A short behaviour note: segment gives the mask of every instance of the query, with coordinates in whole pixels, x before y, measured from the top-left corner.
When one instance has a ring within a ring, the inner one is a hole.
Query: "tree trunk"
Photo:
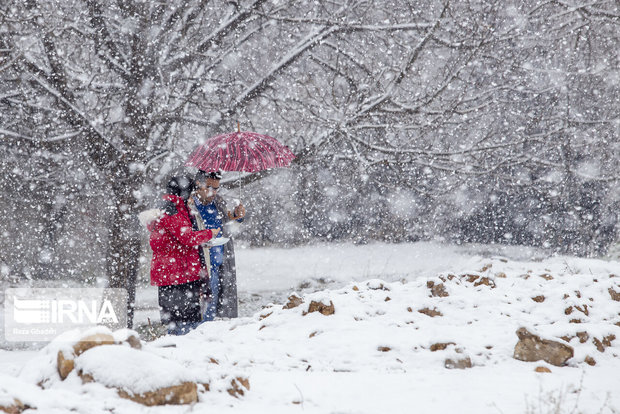
[[[132,194],[142,180],[138,180],[132,176],[125,179],[115,180],[112,184],[114,199],[115,215],[110,224],[110,239],[107,257],[107,270],[110,288],[125,288],[128,294],[127,313],[127,326],[132,329],[135,305],[136,281],[139,264],[140,248],[141,248],[139,230],[137,219],[137,206],[138,202]]]

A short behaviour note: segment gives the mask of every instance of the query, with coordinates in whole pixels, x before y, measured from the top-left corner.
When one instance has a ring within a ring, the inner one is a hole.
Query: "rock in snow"
[[[189,370],[177,363],[163,358],[155,354],[120,345],[110,345],[93,348],[77,358],[75,368],[84,382],[96,382],[108,387],[117,389],[120,396],[147,405],[178,404],[192,403],[197,401],[197,386],[195,382],[195,378]]]
[[[531,333],[525,328],[521,328],[516,331],[519,341],[515,347],[514,354],[514,358],[523,361],[531,362],[536,361],[543,360],[555,366],[563,366],[574,354],[573,348],[557,341],[541,339],[540,337]]]

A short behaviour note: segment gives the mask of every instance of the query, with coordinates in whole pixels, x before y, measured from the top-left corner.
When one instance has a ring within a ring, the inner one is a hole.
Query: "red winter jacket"
[[[151,285],[164,286],[181,284],[198,280],[201,266],[198,246],[206,242],[212,238],[212,230],[193,231],[188,209],[182,198],[177,196],[168,194],[163,196],[164,200],[172,202],[176,208],[176,213],[172,215],[163,212],[160,218],[148,224],[147,228],[151,231],[150,243],[153,253],[151,265]]]

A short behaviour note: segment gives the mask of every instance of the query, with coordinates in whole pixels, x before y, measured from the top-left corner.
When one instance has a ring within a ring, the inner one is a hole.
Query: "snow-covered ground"
[[[292,291],[302,293],[340,287],[349,282],[379,278],[387,281],[412,280],[422,277],[430,277],[447,270],[465,266],[477,256],[494,257],[507,257],[518,260],[538,261],[546,257],[544,252],[532,248],[495,245],[448,246],[437,243],[392,244],[375,243],[367,245],[335,244],[316,245],[289,249],[277,248],[264,248],[250,249],[240,245],[236,246],[240,316],[251,316],[269,302],[279,303],[285,301]],[[136,325],[160,319],[157,309],[157,288],[142,284],[137,293]]]
[[[548,257],[536,250],[490,246],[459,247],[428,243],[396,245],[329,245],[289,249],[237,249],[242,318],[207,323],[182,338],[166,336],[143,346],[144,362],[126,363],[130,351],[119,349],[83,355],[75,363],[83,367],[103,365],[99,361],[109,355],[110,381],[140,391],[155,378],[168,376],[162,365],[148,363],[149,358],[174,363],[174,376],[210,383],[210,391],[201,391],[197,405],[148,408],[121,398],[99,383],[83,384],[74,371],[64,382],[55,373],[56,343],[40,351],[0,351],[0,405],[14,397],[44,412],[125,413],[246,412],[257,413],[409,413],[413,412],[506,413],[620,413],[620,302],[612,300],[612,291],[620,292],[620,262],[564,257]],[[574,348],[574,355],[563,368],[542,362],[524,362],[513,359],[517,328],[524,327],[546,339],[563,341]],[[225,390],[234,375],[250,378],[251,390],[238,399],[231,396]],[[142,288],[137,297],[144,306],[137,319],[158,318],[148,306],[155,301],[154,288]],[[307,313],[311,301],[334,305],[334,314]],[[474,367],[463,369],[446,369],[446,360],[469,359]],[[288,310],[282,307],[294,290],[305,302]],[[433,296],[431,286],[443,285],[442,296]],[[600,352],[597,341],[614,336]],[[535,367],[549,368],[551,373],[535,373]],[[425,309],[441,313],[433,317],[419,311]],[[584,362],[588,356],[597,361],[594,367]],[[113,377],[127,371],[123,382]],[[42,380],[46,389],[36,387]]]

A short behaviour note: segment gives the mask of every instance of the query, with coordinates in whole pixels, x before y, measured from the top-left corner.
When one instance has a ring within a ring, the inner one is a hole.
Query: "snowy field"
[[[519,260],[542,260],[547,254],[536,249],[495,245],[446,246],[436,243],[394,244],[375,243],[370,245],[332,244],[309,246],[290,249],[274,248],[249,249],[241,245],[236,245],[238,276],[238,286],[241,316],[251,316],[269,303],[284,303],[291,292],[305,293],[340,287],[350,282],[378,278],[388,281],[413,280],[422,277],[430,277],[449,269],[467,266],[473,256],[500,257],[504,256]],[[137,293],[136,325],[159,319],[157,308],[157,288],[142,284]]]
[[[83,384],[75,370],[62,382],[56,371],[56,354],[64,345],[59,340],[40,351],[0,351],[0,407],[16,398],[43,413],[185,413],[190,412],[317,413],[620,413],[620,302],[613,300],[614,291],[620,293],[619,262],[565,257],[545,257],[543,252],[529,249],[482,246],[456,247],[430,243],[392,245],[376,244],[363,246],[343,245],[318,246],[290,249],[237,249],[242,318],[207,323],[182,338],[166,336],[143,346],[138,358],[126,347],[111,344],[87,351],[76,359],[76,367],[92,374],[96,382]],[[198,403],[188,406],[146,407],[121,398],[110,386],[138,393],[177,380],[209,385],[209,392],[199,385]],[[566,366],[558,367],[542,361],[524,362],[512,358],[517,339],[515,331],[522,326],[545,339],[563,342],[575,349]],[[137,314],[138,321],[155,318],[156,290],[143,286],[137,297],[142,310]],[[227,392],[232,377],[249,378],[250,390],[235,398]],[[312,301],[333,306],[334,314],[309,313]],[[294,291],[304,302],[288,309],[283,308]],[[455,362],[469,359],[471,368],[449,369]],[[552,372],[535,372],[540,366]]]

